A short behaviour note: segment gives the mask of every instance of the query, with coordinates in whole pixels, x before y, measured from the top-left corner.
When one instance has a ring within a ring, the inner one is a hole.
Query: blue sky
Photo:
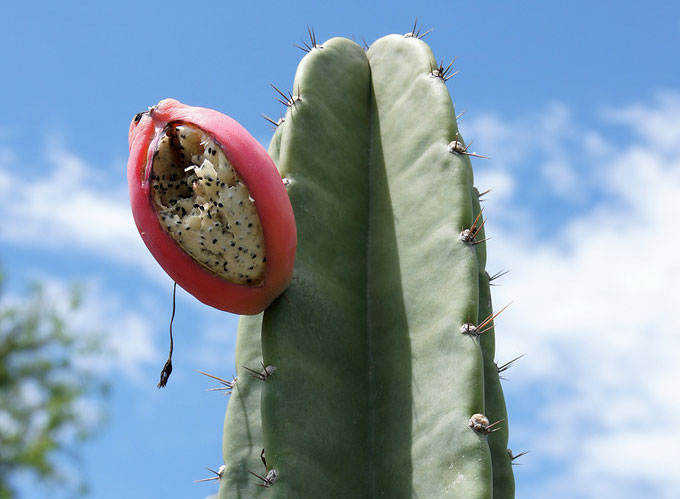
[[[680,376],[680,342],[672,323],[679,296],[673,289],[680,277],[680,68],[677,62],[680,36],[680,8],[677,2],[468,2],[345,2],[329,7],[320,2],[192,2],[28,2],[5,4],[0,39],[0,197],[0,259],[8,274],[8,293],[20,300],[30,279],[44,281],[57,300],[74,280],[86,285],[85,305],[72,324],[79,332],[106,331],[110,353],[93,366],[113,380],[109,420],[99,437],[82,448],[78,469],[89,478],[93,498],[202,498],[217,490],[214,484],[191,484],[221,464],[220,442],[226,397],[203,391],[212,386],[196,369],[232,376],[236,317],[208,309],[183,292],[178,293],[175,371],[165,391],[154,388],[166,353],[171,282],[146,253],[129,213],[125,175],[128,124],[133,115],[166,97],[225,111],[266,145],[272,130],[259,114],[278,116],[280,109],[269,83],[288,89],[302,52],[295,47],[313,25],[320,40],[339,35],[370,43],[384,34],[409,31],[415,18],[433,32],[426,37],[437,58],[456,58],[460,74],[448,82],[458,112],[465,110],[460,129],[475,150],[492,158],[473,161],[478,188],[493,188],[486,205],[489,270],[512,269],[493,295],[496,304],[515,301],[497,322],[499,361],[526,353],[505,382],[513,450],[531,450],[516,470],[518,498],[679,497],[680,486],[674,449],[680,445],[680,402],[673,394]],[[24,476],[21,498],[44,498],[46,492]]]

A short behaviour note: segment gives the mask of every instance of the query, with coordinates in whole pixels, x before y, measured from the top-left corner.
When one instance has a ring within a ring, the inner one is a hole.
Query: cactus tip
[[[421,34],[422,26],[418,28],[418,20],[416,16],[413,27],[411,31],[404,34],[404,38],[413,38],[422,39],[428,34],[433,31],[433,27]]]
[[[306,53],[308,53],[317,48],[320,49],[324,47],[316,42],[317,41],[314,29],[307,25],[307,29],[310,40],[308,44],[305,40],[300,41],[304,46],[296,45],[295,46]]]

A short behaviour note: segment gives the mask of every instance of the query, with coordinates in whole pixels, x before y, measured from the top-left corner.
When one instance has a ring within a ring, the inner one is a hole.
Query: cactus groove
[[[492,313],[487,276],[483,227],[470,242],[460,239],[461,231],[471,228],[480,210],[468,155],[448,147],[453,140],[463,144],[457,128],[454,108],[443,78],[431,73],[440,66],[425,42],[414,36],[390,35],[375,42],[367,51],[348,39],[334,38],[318,46],[314,41],[299,65],[293,85],[295,102],[290,102],[270,144],[270,153],[287,185],[297,224],[298,244],[293,283],[262,315],[242,319],[238,332],[236,365],[239,373],[223,425],[225,470],[221,480],[220,499],[247,497],[290,498],[509,498],[514,496],[514,482],[507,447],[507,416],[494,359],[493,329],[479,336],[461,333],[461,325],[477,324]],[[472,430],[468,423],[474,414],[483,414],[500,429],[487,435]],[[263,365],[277,368],[265,381],[247,375],[244,367],[260,371]],[[276,476],[276,482],[258,481],[249,471],[262,477]],[[266,470],[259,453],[265,448]]]

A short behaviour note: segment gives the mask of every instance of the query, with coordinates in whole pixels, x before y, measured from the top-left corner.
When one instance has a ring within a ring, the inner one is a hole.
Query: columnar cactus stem
[[[480,338],[484,359],[485,413],[491,422],[502,421],[497,430],[488,436],[488,441],[491,454],[493,475],[493,499],[513,499],[515,487],[512,466],[512,458],[508,451],[508,441],[509,433],[507,421],[507,413],[497,365],[494,361],[495,342],[494,335],[493,327],[483,334]],[[489,317],[492,312],[492,306],[488,276],[484,270],[480,275],[479,283],[480,289],[480,317]]]
[[[359,46],[345,39],[334,39],[309,52],[299,66],[293,87],[301,100],[288,110],[285,121],[276,131],[280,138],[279,171],[290,181],[288,191],[295,213],[299,239],[307,242],[297,253],[293,285],[268,309],[263,321],[262,342],[264,362],[278,367],[275,375],[262,386],[262,413],[264,444],[268,465],[278,471],[278,480],[268,493],[269,497],[362,497],[371,486],[371,420],[369,366],[371,350],[367,333],[367,239],[369,224],[370,75],[365,53]]]
[[[298,68],[293,86],[295,98],[275,133],[269,151],[287,185],[299,236],[293,283],[262,315],[241,320],[237,349],[238,374],[225,419],[224,455],[226,467],[221,479],[220,498],[258,497],[257,484],[267,488],[267,498],[322,498],[404,497],[512,498],[514,485],[507,448],[507,420],[494,359],[493,330],[473,335],[472,328],[491,314],[482,217],[467,150],[457,129],[455,113],[444,79],[432,71],[439,66],[428,46],[415,36],[390,35],[375,42],[367,52],[350,40],[335,38],[310,48]],[[276,367],[261,379],[243,374],[263,365]],[[459,234],[473,228],[467,240]]]
[[[484,385],[485,413],[491,422],[502,421],[495,431],[488,436],[488,441],[492,460],[493,480],[493,499],[510,499],[514,498],[515,487],[511,456],[508,452],[509,429],[507,422],[507,414],[498,367],[495,361],[495,326],[492,318],[485,327],[486,331],[479,337],[484,361]],[[493,315],[493,309],[490,288],[490,280],[489,275],[485,269],[486,263],[486,247],[484,243],[476,246],[477,256],[479,267],[479,318],[482,320]],[[479,192],[474,188],[472,197],[475,214],[481,213]],[[480,240],[485,239],[485,232],[483,226],[477,236]]]
[[[410,449],[397,439],[396,430],[390,447],[401,447],[405,458],[408,454],[412,468],[410,491],[414,497],[489,497],[491,471],[489,453],[485,438],[471,431],[468,424],[471,415],[484,412],[481,350],[474,338],[460,333],[460,325],[477,318],[478,268],[475,247],[460,240],[459,233],[472,225],[474,218],[472,203],[472,174],[467,156],[448,151],[448,144],[458,136],[454,110],[445,82],[430,73],[436,62],[428,46],[421,40],[392,35],[375,42],[368,51],[372,77],[373,99],[373,135],[374,153],[381,149],[383,166],[373,165],[375,174],[384,171],[385,183],[374,186],[375,197],[384,199],[382,217],[382,227],[393,225],[395,254],[399,267],[397,277],[386,268],[383,275],[401,280],[401,290],[394,291],[394,281],[384,282],[374,295],[381,311],[374,313],[374,336],[381,338],[377,349],[381,359],[391,355],[389,348],[394,331],[403,331],[410,350],[408,385],[411,393]],[[387,382],[383,397],[386,403],[403,387],[389,383],[390,367],[384,365],[380,384]],[[378,266],[392,243],[376,228],[374,240],[383,251],[375,255]],[[401,295],[403,299],[404,320],[395,321],[389,304]],[[404,497],[404,487],[387,492],[387,497]],[[389,470],[385,470],[380,484],[388,483]]]
[[[220,486],[220,498],[253,498],[253,481],[248,472],[260,463],[259,457],[263,446],[262,429],[260,405],[261,391],[260,381],[244,373],[242,366],[260,366],[262,361],[260,335],[263,314],[252,316],[242,316],[239,323],[236,347],[236,366],[239,374],[233,386],[225,418],[223,436],[223,450],[225,467]]]

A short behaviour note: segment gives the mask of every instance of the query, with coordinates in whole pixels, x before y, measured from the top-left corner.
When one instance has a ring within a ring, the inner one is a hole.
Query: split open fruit
[[[165,99],[148,111],[135,116],[130,126],[129,141],[128,183],[134,219],[143,240],[154,257],[175,282],[203,302],[218,309],[249,315],[261,312],[288,287],[292,274],[297,240],[294,216],[285,186],[275,165],[263,147],[239,124],[224,114],[205,108],[187,106],[175,100]]]

